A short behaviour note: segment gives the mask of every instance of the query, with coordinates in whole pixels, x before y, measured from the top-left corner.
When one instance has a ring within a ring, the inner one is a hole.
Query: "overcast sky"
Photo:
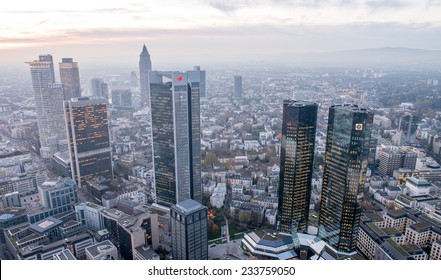
[[[2,4],[0,12],[0,60],[5,64],[16,64],[35,59],[41,53],[52,53],[57,62],[63,57],[72,57],[81,64],[90,64],[111,60],[110,65],[136,65],[143,42],[147,45],[154,65],[172,65],[171,61],[176,63],[193,64],[224,62],[241,60],[268,61],[274,58],[297,52],[315,52],[388,47],[403,47],[441,50],[441,0],[227,0],[156,0],[136,1],[108,0],[104,1],[80,0],[71,1],[33,0],[12,0]]]

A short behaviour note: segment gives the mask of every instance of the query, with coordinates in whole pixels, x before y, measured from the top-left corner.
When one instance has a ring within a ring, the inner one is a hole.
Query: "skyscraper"
[[[150,97],[152,126],[154,171],[156,195],[157,202],[164,205],[169,206],[190,198],[202,202],[200,142],[200,121],[199,88],[195,82],[191,87],[192,82],[186,72],[164,72],[152,71],[150,75]]]
[[[368,159],[369,147],[373,117],[373,113],[356,105],[332,105],[329,110],[326,148],[319,222],[319,236],[338,251],[346,253],[354,252],[359,228],[362,198]]]
[[[172,240],[172,256],[174,260],[208,260],[208,229],[207,208],[194,200],[187,199],[171,207],[170,212]]]
[[[91,79],[91,90],[92,96],[100,98],[108,98],[108,86],[106,83],[105,84],[101,78],[95,78]]]
[[[308,224],[309,208],[311,193],[311,184],[313,169],[313,164],[317,115],[318,106],[314,103],[299,101],[285,100],[283,106],[282,140],[281,147],[281,162],[279,186],[279,201],[278,226],[280,231],[287,232],[294,230],[306,233]]]
[[[200,69],[200,66],[195,66],[194,65],[193,70],[186,71],[189,75],[189,79],[191,80],[191,86],[194,87],[199,87],[200,97],[205,97],[206,95],[206,71]]]
[[[68,133],[69,147],[69,153],[71,161],[71,166],[72,178],[77,181],[79,187],[81,182],[91,176],[96,177],[113,178],[111,150],[109,135],[109,129],[106,102],[104,99],[91,99],[84,97],[64,102],[65,118]]]
[[[140,88],[141,100],[142,106],[148,106],[149,102],[150,94],[149,83],[149,72],[152,71],[152,66],[149,52],[144,43],[142,51],[140,55],[139,65],[140,81]]]
[[[242,96],[243,91],[242,82],[242,76],[236,75],[238,76],[234,76],[234,97],[237,98],[241,98]]]
[[[55,83],[55,79],[52,55],[40,55],[38,61],[27,62],[30,66],[31,76],[34,94],[37,116],[37,122],[41,144],[40,153],[43,158],[49,158],[56,152],[64,148],[63,142],[66,138],[63,116],[63,98],[64,100],[63,85]]]
[[[64,100],[69,100],[72,98],[76,98],[81,97],[81,89],[80,84],[79,71],[77,62],[73,62],[73,58],[62,58],[62,62],[59,65],[60,75],[60,79],[64,89]]]

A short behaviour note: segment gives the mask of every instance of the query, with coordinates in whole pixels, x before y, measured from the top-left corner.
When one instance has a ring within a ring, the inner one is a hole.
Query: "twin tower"
[[[361,211],[361,203],[367,166],[373,114],[369,111],[356,105],[334,105],[329,108],[329,112],[323,180],[318,230],[318,236],[338,251],[349,253],[355,251]],[[314,103],[299,101],[285,100],[283,106],[283,115],[279,196],[278,229],[284,232],[307,232],[312,180],[318,105]]]

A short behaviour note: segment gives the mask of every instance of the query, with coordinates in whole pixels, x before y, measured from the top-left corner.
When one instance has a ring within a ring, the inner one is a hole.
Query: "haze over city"
[[[42,53],[51,53],[58,57],[74,55],[83,67],[98,67],[104,65],[114,67],[128,67],[136,64],[136,56],[131,55],[138,51],[141,44],[146,43],[151,53],[155,55],[155,67],[159,68],[172,66],[184,69],[195,63],[209,65],[242,64],[252,62],[272,64],[283,63],[302,66],[329,62],[331,66],[338,65],[346,55],[333,53],[340,51],[389,47],[412,48],[431,50],[441,50],[441,20],[441,1],[381,0],[256,0],[222,1],[216,0],[204,1],[200,0],[182,1],[173,0],[157,1],[76,1],[72,3],[45,0],[41,1],[11,1],[4,5],[0,14],[0,56],[2,67],[22,65],[23,59]],[[413,58],[401,50],[394,61],[408,60],[414,62]],[[422,55],[431,62],[439,53],[426,53]],[[356,54],[352,59],[364,59],[366,54]]]
[[[437,260],[441,257],[441,0],[251,0],[88,1],[68,2],[43,0],[9,2],[0,14],[0,259],[15,260]],[[242,266],[242,276],[293,276],[296,272],[294,265],[267,263],[263,266]],[[194,262],[188,269],[194,275],[239,275],[238,265],[197,268]],[[175,268],[148,268],[148,276],[164,276]]]

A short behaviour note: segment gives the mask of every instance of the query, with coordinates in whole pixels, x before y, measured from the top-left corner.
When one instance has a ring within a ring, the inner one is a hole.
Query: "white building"
[[[88,229],[95,231],[99,230],[104,229],[104,222],[102,212],[106,208],[102,206],[89,202],[85,202],[87,203],[82,203],[75,205],[75,210],[78,221],[87,226]]]
[[[426,180],[422,178],[418,177],[412,177],[408,179],[407,179],[405,187],[407,188],[407,191],[410,196],[428,195],[429,194],[432,187],[432,184],[430,183]]]

